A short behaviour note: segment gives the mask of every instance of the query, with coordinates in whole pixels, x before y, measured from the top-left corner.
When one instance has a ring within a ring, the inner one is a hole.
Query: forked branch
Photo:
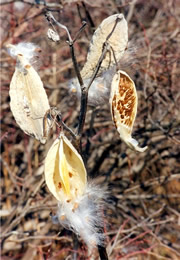
[[[121,19],[117,18],[114,25],[112,30],[108,35],[102,47],[102,52],[98,61],[96,67],[90,80],[86,87],[81,76],[81,75],[77,61],[74,50],[74,44],[77,39],[84,28],[86,24],[87,23],[83,23],[82,27],[80,29],[77,33],[74,39],[72,39],[72,38],[69,31],[67,27],[58,22],[54,17],[51,12],[48,11],[46,14],[46,18],[52,26],[52,22],[56,24],[57,26],[66,31],[68,38],[68,42],[71,52],[72,59],[77,78],[81,88],[81,96],[80,111],[78,127],[76,136],[72,136],[76,139],[76,143],[78,147],[80,152],[82,153],[81,144],[81,139],[85,122],[88,100],[88,92],[90,88],[91,85],[96,77],[98,73],[102,63],[105,57],[107,52],[111,50],[111,47],[108,42],[109,39],[113,33],[117,25],[117,24]],[[98,248],[100,259],[107,260],[108,258],[106,250],[106,248],[102,246],[98,246]],[[71,134],[73,133],[66,128]]]

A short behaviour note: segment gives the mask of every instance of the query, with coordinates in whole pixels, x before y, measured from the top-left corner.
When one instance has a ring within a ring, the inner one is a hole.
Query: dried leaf
[[[114,75],[111,86],[110,103],[111,108],[112,118],[121,138],[130,148],[139,152],[144,152],[147,148],[147,146],[143,148],[142,148],[138,146],[138,142],[134,139],[133,139],[131,135],[135,118],[136,117],[137,109],[137,105],[138,99],[135,85],[131,78],[128,76],[126,72],[120,70]]]
[[[16,47],[17,46],[9,45],[6,47],[13,50],[15,54],[13,54],[16,59],[16,67],[10,85],[10,107],[14,117],[17,123],[24,132],[29,135],[33,136],[37,139],[41,141],[41,143],[45,143],[47,137],[44,136],[44,125],[43,127],[44,117],[50,108],[47,96],[43,86],[43,84],[38,74],[35,70],[31,65],[28,59],[22,53],[16,53]]]
[[[108,36],[112,31],[112,34],[108,40],[107,41],[108,42],[110,46],[110,50],[107,52],[100,69],[99,72],[100,73],[104,71],[115,64],[116,64],[116,61],[118,62],[123,55],[128,43],[128,26],[123,14],[115,14],[103,20],[103,21],[99,26],[93,35],[89,50],[87,57],[87,61],[84,66],[81,72],[81,75],[83,79],[91,77],[97,65],[99,59],[102,53],[103,45],[106,41]],[[118,18],[119,18],[119,20],[113,32],[113,29],[115,25]],[[116,60],[115,62],[114,55],[116,59]]]
[[[87,179],[87,175],[85,167],[81,156],[74,147],[68,139],[62,134],[61,134],[59,138],[55,140],[48,153],[45,160],[45,177],[46,183],[49,189],[56,199],[61,202],[68,199],[73,200],[79,196],[83,194],[86,186]]]

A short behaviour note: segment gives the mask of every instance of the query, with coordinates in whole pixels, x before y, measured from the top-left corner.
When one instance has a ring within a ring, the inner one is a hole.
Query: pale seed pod
[[[110,16],[102,21],[102,22],[96,30],[93,35],[89,50],[87,57],[87,60],[81,72],[81,75],[83,79],[90,78],[95,70],[96,67],[99,59],[102,53],[103,47],[103,45],[106,41],[106,40],[110,33],[112,33],[110,37],[106,42],[110,45],[110,49],[106,54],[102,63],[98,74],[99,74],[115,64],[121,59],[127,46],[128,40],[128,26],[123,14],[115,14],[111,16]],[[113,32],[114,27],[117,19],[119,19],[115,28]],[[115,60],[116,57],[116,62]]]
[[[62,203],[68,201],[74,201],[80,196],[84,193],[86,185],[87,179],[87,175],[85,167],[81,156],[75,148],[71,143],[64,135],[65,134],[60,134],[59,138],[55,140],[48,153],[45,160],[45,180],[48,187],[50,191],[58,201]]]
[[[61,133],[58,139],[55,140],[48,153],[45,160],[45,180],[50,192],[51,192],[58,201],[58,208],[57,215],[54,219],[56,223],[59,223],[67,229],[71,230],[81,237],[87,245],[90,252],[96,245],[103,245],[104,241],[104,235],[99,230],[103,228],[103,224],[101,212],[104,206],[104,200],[107,195],[105,189],[92,184],[87,183],[87,173],[82,159],[80,155],[68,139]]]
[[[134,139],[131,136],[134,123],[137,112],[137,107],[138,99],[135,85],[132,79],[128,76],[126,72],[120,70],[114,75],[111,86],[110,101],[110,105],[112,117],[114,123],[120,135],[120,138],[132,149],[139,152],[144,152],[147,148],[147,146],[143,148],[142,148],[138,146],[138,142]]]
[[[25,133],[34,137],[44,144],[46,141],[47,137],[44,136],[44,128],[43,124],[45,115],[50,108],[48,100],[47,95],[44,89],[43,84],[38,74],[32,66],[29,61],[33,56],[32,52],[33,52],[34,45],[29,43],[30,44],[26,43],[19,45],[19,47],[10,44],[6,47],[9,49],[10,55],[16,59],[16,67],[10,85],[10,92],[9,90],[10,97],[10,107],[14,117],[17,123],[20,127]],[[32,47],[32,51],[28,49]],[[22,45],[22,53],[21,50],[21,46]]]
[[[47,34],[48,38],[54,42],[59,42],[60,40],[60,38],[57,32],[54,30],[50,28],[49,28],[47,32]]]

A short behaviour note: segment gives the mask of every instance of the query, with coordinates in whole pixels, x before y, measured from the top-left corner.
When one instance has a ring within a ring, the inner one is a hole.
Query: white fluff
[[[10,56],[16,59],[16,58],[18,54],[22,54],[29,63],[30,61],[35,55],[35,51],[37,47],[38,46],[33,43],[31,43],[21,42],[16,45],[10,45],[12,44],[7,45],[7,48]]]
[[[108,101],[110,92],[110,88],[112,79],[115,72],[115,68],[111,68],[105,72],[100,76],[94,79],[94,80],[91,86],[90,87],[88,94],[88,104],[92,106],[101,105]],[[81,91],[80,86],[76,78],[73,79],[69,81],[69,86],[70,92],[76,94],[79,99],[81,95]],[[91,79],[85,79],[84,81],[84,85],[87,86],[90,80]]]
[[[59,203],[58,206],[57,218],[53,217],[55,223],[58,219],[60,224],[64,227],[71,230],[81,237],[90,249],[98,245],[103,245],[105,237],[101,231],[103,227],[102,214],[103,216],[104,201],[106,198],[106,191],[103,190],[102,187],[95,186],[94,184],[88,184],[85,192],[83,195],[76,198],[76,201],[69,202],[65,201],[63,203]]]

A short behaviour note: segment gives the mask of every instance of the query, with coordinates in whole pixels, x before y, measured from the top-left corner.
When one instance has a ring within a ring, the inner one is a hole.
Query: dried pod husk
[[[115,64],[121,59],[127,46],[128,40],[128,26],[123,14],[115,14],[103,20],[103,21],[96,30],[92,38],[92,39],[87,57],[87,60],[81,72],[82,79],[91,78],[96,67],[103,50],[103,46],[106,41],[106,39],[108,44],[109,44],[110,48],[107,52],[102,63],[98,74],[99,74]],[[110,39],[109,37],[108,41],[107,38],[111,33]],[[113,30],[113,29],[115,25],[116,24],[114,31]],[[118,19],[117,24],[116,23],[117,18]]]
[[[147,146],[143,148],[142,148],[138,146],[138,142],[134,139],[131,136],[134,123],[137,112],[137,107],[138,99],[135,85],[132,79],[128,76],[126,72],[120,70],[114,75],[111,86],[110,101],[111,112],[113,121],[120,135],[120,138],[132,149],[139,152],[144,152],[147,148]]]
[[[48,153],[45,160],[45,180],[48,187],[50,191],[58,201],[62,203],[66,201],[74,201],[83,194],[86,186],[87,179],[87,175],[85,167],[81,156],[74,147],[71,143],[64,135],[65,134],[60,134],[59,138],[55,140]]]
[[[38,74],[35,70],[30,63],[30,60],[33,56],[32,51],[28,49],[28,48],[33,48],[34,45],[24,43],[22,46],[22,53],[20,48],[10,44],[6,47],[10,50],[10,55],[16,59],[16,64],[15,71],[12,78],[10,85],[10,92],[9,90],[10,98],[10,107],[14,117],[17,123],[20,127],[25,133],[34,137],[44,144],[47,138],[44,134],[44,117],[47,113],[50,108],[48,100],[47,95],[44,89],[43,84]]]

